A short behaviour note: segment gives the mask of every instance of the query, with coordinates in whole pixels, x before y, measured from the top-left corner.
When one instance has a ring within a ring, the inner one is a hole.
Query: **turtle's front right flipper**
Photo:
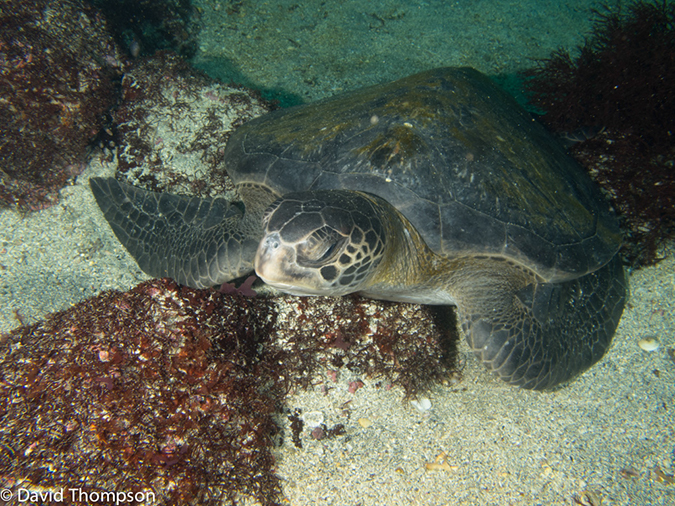
[[[241,276],[252,270],[252,265],[259,239],[241,230],[244,213],[243,207],[221,198],[199,198],[157,193],[137,188],[120,182],[113,178],[91,178],[90,186],[98,204],[116,236],[134,258],[142,270],[152,277],[170,277],[180,283],[196,288],[203,288],[219,284]]]

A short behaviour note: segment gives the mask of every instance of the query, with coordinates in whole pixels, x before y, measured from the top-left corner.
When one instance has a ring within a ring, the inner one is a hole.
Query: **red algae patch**
[[[105,115],[117,98],[116,85],[122,70],[122,58],[98,11],[75,0],[55,2],[44,0],[9,0],[4,2],[0,11],[0,71],[2,76],[0,86],[0,207],[16,207],[23,211],[38,210],[57,203],[59,190],[83,170],[87,159],[87,147],[103,126]]]
[[[258,383],[261,372],[255,363],[256,335],[266,325],[257,320],[264,302],[258,301],[255,313],[244,300],[181,288],[171,282],[149,281],[126,293],[107,292],[54,315],[43,323],[21,328],[3,337],[0,353],[0,441],[7,450],[0,461],[0,474],[6,487],[16,490],[37,487],[53,490],[75,488],[91,493],[153,493],[157,504],[212,504],[233,503],[241,496],[253,496],[263,504],[278,504],[281,486],[272,471],[274,461],[269,444],[277,429],[271,417],[276,401],[273,394],[265,393]]]
[[[24,490],[56,493],[74,488],[91,498],[109,494],[143,495],[148,504],[239,504],[245,496],[268,506],[284,502],[274,456],[274,446],[293,443],[300,448],[302,436],[317,439],[339,438],[347,432],[342,424],[329,428],[318,422],[319,431],[304,435],[299,410],[295,416],[299,420],[284,444],[284,427],[280,423],[287,394],[297,388],[313,388],[330,381],[325,372],[343,370],[348,375],[385,380],[386,384],[399,385],[410,398],[450,376],[455,357],[453,323],[421,306],[387,303],[358,298],[263,298],[184,288],[168,280],[151,280],[126,293],[109,291],[50,316],[43,322],[18,328],[0,339],[0,483],[14,494]]]

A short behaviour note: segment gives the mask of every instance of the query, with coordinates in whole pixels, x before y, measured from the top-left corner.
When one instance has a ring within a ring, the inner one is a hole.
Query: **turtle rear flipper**
[[[152,277],[169,277],[180,283],[196,288],[203,288],[219,284],[241,276],[252,270],[252,264],[259,238],[251,236],[250,230],[245,233],[241,231],[244,214],[243,206],[231,203],[221,198],[199,198],[157,193],[137,188],[120,182],[113,178],[91,178],[90,186],[98,204],[116,236],[134,258],[142,270]]]
[[[626,298],[627,286],[622,264],[617,254],[608,264],[594,272],[573,280],[556,283],[530,283],[510,294],[506,294],[499,288],[479,292],[473,291],[468,300],[466,292],[463,297],[462,325],[470,346],[487,367],[495,372],[508,383],[539,390],[553,387],[570,379],[587,369],[601,358],[608,349],[622,313]]]

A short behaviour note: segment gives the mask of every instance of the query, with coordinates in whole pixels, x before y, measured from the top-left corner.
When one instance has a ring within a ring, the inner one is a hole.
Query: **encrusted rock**
[[[119,52],[99,13],[78,0],[49,1],[45,0],[8,0],[3,2],[0,12],[0,67],[2,76],[0,86],[0,206],[11,206],[26,210],[36,210],[55,203],[61,188],[85,168],[87,146],[104,125],[105,114],[116,98],[115,81],[119,79],[122,64]]]
[[[223,157],[224,147],[232,130],[248,120],[269,111],[270,106],[250,90],[223,85],[192,68],[181,58],[173,54],[162,52],[149,59],[137,60],[122,78],[122,102],[113,115],[119,154],[118,173],[130,183],[150,189],[203,196],[220,196],[233,188],[226,173]]]

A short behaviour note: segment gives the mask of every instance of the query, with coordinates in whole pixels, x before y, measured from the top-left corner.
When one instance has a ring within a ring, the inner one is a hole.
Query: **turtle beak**
[[[280,256],[286,257],[292,253],[288,248],[283,246],[278,231],[265,236],[261,241],[256,252],[254,261],[254,265],[257,275],[263,279],[267,284],[273,284],[275,280],[279,278],[279,272]]]
[[[254,265],[257,275],[267,284],[286,292],[293,287],[293,273],[289,271],[289,266],[295,265],[295,249],[283,243],[278,232],[274,232],[266,235],[261,241],[258,247],[254,261]]]
[[[284,243],[278,232],[273,232],[264,236],[258,247],[254,261],[254,265],[257,275],[267,284],[283,292],[299,296],[320,295],[325,292],[311,289],[311,279],[315,274],[313,270],[300,268],[297,264],[295,247]]]

